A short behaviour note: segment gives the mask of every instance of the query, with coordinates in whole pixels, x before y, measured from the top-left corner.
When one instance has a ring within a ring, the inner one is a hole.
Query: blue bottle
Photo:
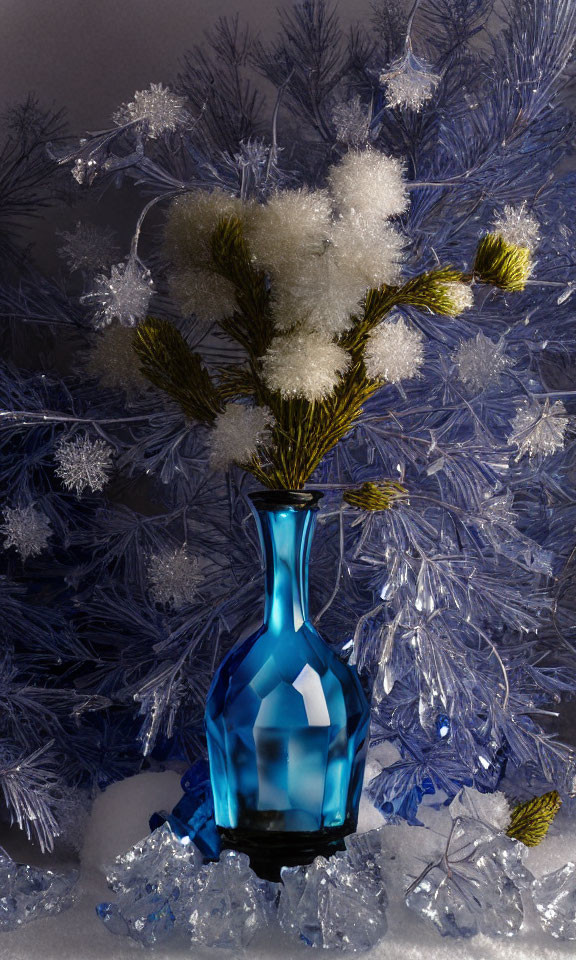
[[[315,492],[263,491],[251,496],[265,562],[265,606],[263,626],[229,653],[216,672],[207,700],[206,726],[216,821],[225,845],[249,854],[254,870],[269,879],[279,879],[279,866],[311,862],[317,855],[329,856],[356,827],[369,723],[369,706],[354,667],[343,662],[322,639],[310,621],[308,611],[308,561],[320,494]]]

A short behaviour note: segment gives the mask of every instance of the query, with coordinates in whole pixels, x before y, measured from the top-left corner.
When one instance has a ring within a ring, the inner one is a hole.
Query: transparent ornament
[[[102,274],[95,277],[92,291],[81,298],[83,302],[91,305],[95,308],[94,321],[97,329],[110,324],[115,320],[126,326],[133,326],[146,314],[154,287],[153,281],[149,270],[141,265],[135,258],[131,258],[125,263],[120,263],[112,266],[110,276]]]
[[[505,346],[503,341],[494,342],[481,333],[477,333],[476,337],[462,342],[454,355],[454,361],[457,367],[459,379],[468,387],[475,390],[481,390],[498,383],[502,375],[512,362],[511,358],[505,354]]]
[[[92,493],[101,490],[108,481],[112,470],[113,449],[104,441],[98,439],[93,441],[86,436],[80,436],[69,440],[64,440],[59,443],[55,452],[55,459],[58,465],[55,472],[68,490],[74,489],[78,496],[88,488]]]
[[[428,64],[414,55],[409,44],[405,55],[392,63],[389,69],[380,74],[380,83],[386,87],[387,96],[386,101],[388,107],[395,108],[408,108],[414,111],[420,111],[423,105],[431,99],[440,80],[440,76],[432,72]]]
[[[118,251],[115,241],[115,231],[108,227],[100,227],[94,224],[78,221],[73,232],[63,231],[59,234],[65,242],[58,249],[58,255],[66,261],[70,270],[81,270],[92,271],[100,269],[109,269],[115,261]]]
[[[32,504],[20,507],[5,508],[3,512],[4,522],[0,527],[0,532],[4,534],[4,548],[13,547],[25,561],[28,557],[38,555],[47,548],[48,541],[52,533],[52,529],[48,518]]]
[[[181,609],[192,601],[204,577],[200,570],[200,562],[197,557],[190,555],[187,545],[183,546],[175,550],[165,550],[150,557],[147,564],[147,574],[150,592],[152,597],[156,603],[177,609]]]
[[[61,874],[48,870],[15,862],[0,850],[0,931],[15,929],[30,921],[44,916],[57,914],[72,905],[74,888],[78,877],[77,871]]]
[[[569,423],[569,418],[564,404],[560,401],[551,402],[547,397],[542,405],[536,398],[525,402],[519,407],[511,424],[511,431],[507,441],[518,447],[518,460],[528,453],[530,458],[538,456],[548,456],[563,448],[564,444],[564,436]]]
[[[337,141],[352,147],[364,146],[370,139],[370,110],[362,101],[359,94],[347,101],[343,101],[335,105],[332,111],[332,120],[335,129]]]
[[[149,88],[135,92],[133,101],[123,105],[116,112],[113,118],[115,123],[120,126],[136,122],[145,125],[147,135],[154,139],[168,131],[174,131],[180,126],[189,124],[190,116],[185,107],[186,99],[175,94],[168,88],[159,83],[152,83]]]

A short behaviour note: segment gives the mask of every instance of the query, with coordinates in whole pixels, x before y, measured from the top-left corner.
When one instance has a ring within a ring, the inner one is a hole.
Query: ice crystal
[[[230,281],[216,273],[200,268],[190,268],[186,270],[173,273],[169,279],[171,295],[185,316],[195,315],[201,328],[207,328],[216,321],[232,314],[236,306],[234,287]]]
[[[527,212],[527,207],[525,202],[517,206],[505,205],[503,211],[496,216],[493,225],[493,232],[501,236],[509,243],[522,247],[526,247],[533,251],[538,243],[540,235],[540,225],[537,219]]]
[[[104,441],[99,439],[93,441],[87,436],[77,436],[70,440],[64,440],[59,443],[55,452],[55,457],[58,467],[55,472],[68,490],[75,489],[77,496],[87,489],[93,492],[100,490],[104,487],[108,480],[112,470],[113,449]]]
[[[46,547],[52,531],[48,518],[33,505],[14,507],[6,507],[3,512],[4,522],[0,527],[0,532],[4,534],[4,548],[14,547],[24,561],[31,556],[39,555]]]
[[[569,421],[564,404],[560,401],[552,402],[547,398],[542,405],[537,399],[526,400],[517,408],[515,416],[511,424],[511,431],[507,442],[518,447],[518,460],[528,453],[531,459],[536,456],[547,456],[563,448],[564,444],[564,437]]]
[[[188,124],[190,117],[185,107],[186,99],[175,94],[168,88],[159,83],[152,83],[149,88],[135,92],[133,101],[123,104],[115,113],[113,117],[115,123],[120,126],[135,122],[145,124],[147,134],[151,138],[157,138],[166,131],[175,131],[179,126]]]
[[[133,326],[146,314],[154,286],[150,271],[141,265],[133,257],[126,262],[112,266],[110,276],[103,274],[97,275],[94,280],[93,290],[82,298],[83,302],[91,304],[95,308],[94,321],[97,329],[109,325],[115,320],[125,326]]]
[[[92,271],[111,268],[118,254],[118,249],[115,240],[115,231],[108,227],[101,227],[95,224],[78,221],[73,232],[61,231],[60,235],[65,242],[58,249],[58,253],[67,263],[70,270],[81,270]]]
[[[164,550],[149,557],[147,565],[147,576],[151,595],[156,603],[178,610],[190,603],[204,577],[200,570],[200,562],[198,558],[190,554],[186,544],[175,550]]]
[[[379,325],[369,338],[365,354],[365,365],[369,378],[382,379],[395,384],[402,380],[417,377],[424,362],[424,344],[422,334],[399,317],[395,320],[389,319]]]
[[[0,849],[0,932],[18,928],[31,920],[45,916],[57,914],[72,905],[72,892],[77,880],[77,870],[66,874],[60,874],[37,867],[14,862]]]
[[[532,887],[532,896],[537,911],[539,922],[546,933],[559,940],[576,940],[576,864],[569,860],[565,865],[554,871],[534,880]]]
[[[134,333],[132,329],[114,323],[95,334],[88,357],[88,370],[96,376],[103,387],[115,390],[122,389],[130,396],[136,395],[149,387],[149,383],[141,373],[139,360],[133,346]]]
[[[457,373],[460,380],[468,387],[474,390],[480,390],[498,383],[502,374],[512,363],[511,359],[504,351],[504,342],[500,340],[495,343],[483,334],[479,332],[475,337],[461,342],[454,354],[454,361],[457,367]]]
[[[343,101],[335,105],[332,111],[332,120],[335,129],[337,141],[352,147],[364,147],[369,139],[370,131],[370,112],[368,108],[362,101],[359,94],[347,101]]]
[[[403,213],[408,207],[408,197],[403,177],[404,166],[400,161],[372,149],[367,149],[359,152],[351,151],[345,155],[339,163],[331,167],[328,174],[330,188],[341,213],[355,213],[369,221],[374,219],[387,218]]]
[[[340,375],[346,372],[351,362],[349,354],[339,345],[314,331],[302,331],[288,335],[275,337],[263,359],[262,366],[264,377],[270,390],[279,390],[285,398],[294,397],[302,397],[312,401],[321,399],[329,395],[338,381]]]
[[[452,308],[455,315],[463,312],[468,309],[472,308],[474,304],[474,296],[472,288],[469,284],[458,281],[452,281],[444,283],[444,290],[446,294],[452,302]]]
[[[469,787],[464,787],[451,803],[449,809],[450,815],[454,820],[461,816],[477,820],[496,830],[506,831],[510,823],[511,813],[510,806],[507,799],[503,793],[499,791],[491,793],[482,793]]]
[[[177,272],[185,272],[194,267],[209,267],[211,259],[211,238],[219,222],[224,218],[232,216],[245,217],[250,208],[239,199],[220,189],[209,190],[197,190],[186,193],[176,198],[171,204],[168,211],[165,226],[165,241],[167,254]]]
[[[389,70],[383,72],[380,76],[380,83],[386,87],[387,96],[386,100],[387,106],[392,108],[399,107],[419,111],[425,103],[431,99],[440,79],[439,75],[432,72],[428,64],[414,55],[410,49],[406,54],[391,64]]]
[[[258,454],[258,447],[269,439],[273,417],[267,408],[246,405],[238,402],[227,403],[223,412],[216,417],[210,440],[210,461],[213,469],[226,469],[234,463],[243,464]]]

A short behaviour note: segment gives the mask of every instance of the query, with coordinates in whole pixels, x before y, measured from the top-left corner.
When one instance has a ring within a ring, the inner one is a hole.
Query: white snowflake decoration
[[[383,379],[391,383],[397,384],[402,380],[417,377],[424,362],[424,346],[421,332],[409,326],[400,316],[397,320],[387,320],[380,324],[370,336],[366,347],[364,360],[368,376],[373,379]]]
[[[165,550],[149,557],[147,565],[147,576],[150,593],[154,601],[160,605],[169,606],[177,610],[182,608],[191,602],[204,578],[200,568],[200,562],[198,558],[189,554],[187,546],[183,546],[175,550]]]
[[[569,423],[569,418],[564,404],[560,401],[550,402],[548,397],[542,405],[537,399],[526,401],[519,407],[511,424],[511,432],[507,441],[518,447],[518,460],[528,453],[531,458],[538,456],[547,456],[563,448],[564,444],[564,436]]]
[[[459,281],[449,281],[444,284],[444,291],[451,301],[453,309],[457,314],[461,313],[468,309],[472,308],[474,304],[474,295],[470,285]]]
[[[332,119],[335,129],[337,141],[352,147],[358,147],[365,146],[369,139],[370,133],[370,111],[362,102],[360,96],[356,95],[350,100],[341,102],[335,105],[332,112]]]
[[[328,178],[332,194],[341,213],[353,213],[365,218],[366,222],[376,219],[384,219],[401,214],[406,210],[409,202],[403,175],[404,167],[400,161],[372,149],[368,149],[358,152],[352,151],[345,155],[340,162],[330,169]]]
[[[525,202],[517,206],[506,205],[501,213],[496,216],[493,225],[493,231],[509,243],[534,250],[538,243],[540,234],[540,225],[536,218],[527,212],[527,207]]]
[[[399,107],[419,111],[425,103],[431,99],[440,80],[440,76],[432,72],[427,64],[415,56],[409,49],[406,55],[392,63],[389,70],[383,72],[380,76],[380,83],[386,87],[387,97],[386,102],[388,107],[392,108]]]
[[[285,398],[302,397],[312,401],[321,400],[331,393],[341,376],[350,367],[351,357],[343,348],[323,335],[314,331],[299,331],[286,336],[279,336],[274,339],[262,361],[263,376],[270,390],[278,390]]]
[[[113,389],[123,389],[130,397],[149,388],[150,384],[141,372],[139,359],[133,345],[134,334],[133,329],[114,324],[95,334],[88,359],[88,371],[96,376],[103,387]]]
[[[95,277],[93,291],[82,298],[83,302],[92,303],[96,308],[94,320],[97,329],[109,325],[115,320],[125,326],[133,326],[146,314],[154,287],[150,271],[138,263],[133,257],[126,262],[112,266],[110,277],[102,274]]]
[[[40,554],[46,547],[52,532],[50,523],[47,517],[32,504],[20,507],[5,508],[3,512],[4,522],[0,527],[0,531],[4,534],[4,548],[14,547],[23,559]]]
[[[266,407],[253,407],[237,402],[232,402],[227,404],[223,412],[216,417],[210,440],[210,464],[215,469],[228,469],[233,463],[242,464],[247,462],[258,453],[258,448],[270,438],[270,430],[274,420],[271,413]]]
[[[91,271],[110,268],[118,255],[118,250],[115,241],[115,231],[108,227],[102,227],[92,224],[78,221],[73,232],[63,231],[59,234],[65,242],[58,249],[59,256],[66,261],[70,270],[82,270]]]
[[[463,341],[455,352],[453,358],[456,365],[459,379],[468,387],[474,390],[481,390],[498,382],[503,372],[511,365],[512,359],[505,354],[503,341],[494,342],[479,332],[476,337]]]
[[[115,123],[121,127],[134,122],[146,124],[148,136],[153,139],[157,138],[166,131],[175,131],[178,127],[189,123],[190,117],[184,106],[186,102],[185,98],[175,94],[168,88],[159,83],[152,83],[148,89],[135,92],[133,101],[122,105],[116,112],[113,117]]]
[[[56,473],[68,490],[74,489],[78,496],[86,489],[95,492],[101,490],[107,482],[112,470],[113,449],[105,442],[99,439],[92,441],[86,435],[68,440],[61,441],[56,448],[55,456],[58,466]]]

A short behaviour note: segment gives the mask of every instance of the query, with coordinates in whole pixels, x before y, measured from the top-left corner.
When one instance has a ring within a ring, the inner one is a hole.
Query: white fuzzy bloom
[[[506,205],[503,211],[496,216],[493,225],[493,232],[499,235],[509,243],[522,247],[527,247],[532,251],[537,245],[540,234],[540,225],[536,218],[527,212],[527,206],[525,202],[517,206]]]
[[[154,287],[150,271],[131,257],[127,262],[112,266],[110,276],[102,274],[96,276],[92,292],[82,297],[82,301],[96,306],[94,321],[97,329],[110,324],[115,320],[126,326],[133,326],[146,314]]]
[[[293,278],[304,268],[309,258],[322,253],[329,235],[331,219],[331,206],[328,194],[323,191],[300,190],[279,191],[270,197],[266,203],[255,206],[245,229],[245,236],[252,254],[257,264],[267,270],[275,277]]]
[[[424,343],[422,333],[409,325],[399,316],[397,320],[387,320],[381,323],[370,336],[365,351],[364,360],[368,376],[372,379],[382,379],[395,384],[402,380],[417,377],[424,362]]]
[[[127,103],[120,106],[113,116],[114,122],[121,127],[136,121],[146,125],[147,133],[150,138],[157,138],[166,131],[175,131],[179,126],[188,124],[190,119],[189,113],[185,108],[186,99],[175,94],[168,88],[159,83],[152,83],[148,89],[135,92],[133,101]]]
[[[46,547],[52,532],[50,523],[47,517],[32,504],[21,507],[5,508],[3,512],[4,522],[0,527],[0,532],[4,534],[4,548],[14,547],[23,559],[40,554]]]
[[[444,284],[444,289],[446,294],[452,302],[455,313],[461,313],[468,309],[472,308],[474,304],[474,295],[470,285],[459,281],[449,281]]]
[[[312,401],[321,400],[330,394],[336,385],[340,376],[349,368],[351,360],[350,355],[341,347],[321,334],[314,331],[298,331],[289,335],[275,337],[263,359],[262,364],[264,378],[270,390],[279,391],[285,398],[301,397]]]
[[[133,345],[134,331],[130,328],[114,324],[95,334],[88,358],[88,371],[96,377],[104,388],[121,389],[131,396],[140,393],[149,387],[149,383],[140,370],[140,361]]]
[[[105,442],[99,439],[92,441],[86,435],[68,440],[64,440],[59,443],[55,452],[55,458],[58,464],[56,475],[60,477],[64,485],[68,490],[75,489],[78,496],[87,488],[94,492],[102,489],[108,481],[112,468],[113,449]]]
[[[406,55],[392,63],[389,70],[382,72],[379,79],[381,84],[386,86],[387,94],[386,105],[392,108],[399,107],[419,111],[425,102],[431,99],[441,77],[431,71],[428,64],[418,58],[409,50]]]
[[[110,268],[118,255],[118,249],[115,239],[115,231],[108,227],[101,227],[94,224],[78,221],[73,232],[62,231],[58,233],[65,241],[58,249],[59,256],[66,261],[70,270],[81,270],[91,271]]]
[[[408,207],[408,196],[403,178],[403,164],[399,161],[370,148],[359,152],[351,151],[342,158],[340,162],[331,168],[328,177],[332,193],[341,213],[356,213],[368,221],[381,218],[385,219],[403,213]]]
[[[165,226],[165,240],[168,256],[177,271],[185,271],[195,266],[208,267],[211,260],[210,242],[213,234],[222,219],[233,216],[244,218],[250,212],[250,205],[242,203],[240,199],[219,189],[213,191],[197,190],[181,195],[173,201],[168,209]]]
[[[353,213],[348,213],[340,218],[333,226],[331,238],[337,270],[363,283],[364,289],[397,282],[399,278],[405,240],[395,228],[386,222]]]
[[[150,556],[147,563],[147,577],[151,596],[156,603],[166,606],[179,610],[191,602],[204,578],[200,570],[200,563],[198,558],[189,554],[186,545],[174,550],[166,550]]]
[[[227,404],[223,412],[216,417],[210,440],[210,464],[215,469],[228,469],[234,462],[241,465],[251,460],[258,452],[259,446],[270,440],[270,432],[274,421],[271,412],[265,407],[248,406],[238,402],[232,402]]]
[[[494,342],[479,332],[476,337],[463,341],[455,352],[453,358],[456,365],[459,379],[468,387],[475,390],[481,390],[498,382],[503,372],[511,365],[512,359],[505,354],[503,341]]]
[[[565,406],[560,400],[553,403],[547,398],[542,405],[535,399],[522,403],[518,408],[515,416],[511,424],[511,432],[507,441],[518,446],[518,460],[527,454],[531,457],[549,455],[563,448],[564,444],[564,435],[569,423],[569,419]]]
[[[235,293],[234,287],[230,281],[216,273],[200,268],[190,268],[190,269],[173,273],[169,278],[170,292],[174,300],[185,316],[195,315],[201,326],[207,329],[216,321],[231,315],[236,308]]]
[[[359,303],[366,290],[366,280],[352,271],[342,268],[333,248],[329,248],[323,256],[311,257],[298,276],[289,283],[277,283],[273,290],[273,304],[275,323],[278,329],[287,331],[296,326],[322,333],[330,340],[334,334],[340,334],[350,327],[352,314],[358,311]]]
[[[337,141],[352,147],[362,147],[367,144],[370,134],[370,110],[361,100],[360,96],[356,95],[350,100],[341,102],[335,105],[332,111],[332,119],[335,129]]]

